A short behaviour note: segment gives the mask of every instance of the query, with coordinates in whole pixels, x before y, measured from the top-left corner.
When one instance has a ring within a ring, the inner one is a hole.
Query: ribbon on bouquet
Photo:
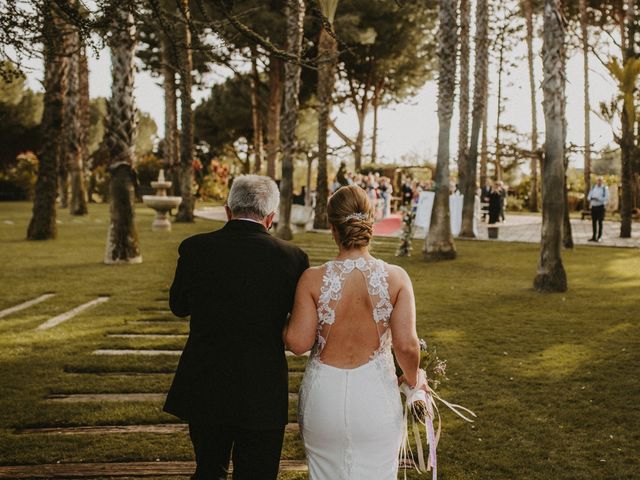
[[[406,468],[410,458],[416,470],[420,473],[432,472],[432,479],[437,480],[437,456],[436,452],[442,428],[441,416],[436,401],[440,402],[468,423],[475,421],[461,412],[465,412],[471,416],[476,417],[474,412],[460,405],[451,403],[445,400],[428,387],[426,372],[421,369],[418,373],[418,380],[415,387],[411,387],[405,382],[400,387],[401,392],[405,394],[406,398],[404,409],[404,427],[403,440],[400,455],[401,460],[404,465],[404,476],[406,480]],[[420,425],[424,426],[427,441],[428,451],[427,462],[425,460],[420,429]],[[414,457],[409,438],[409,421],[412,425],[411,427],[416,445],[417,463]],[[425,406],[424,415],[414,415],[414,410],[421,401]],[[433,425],[437,415],[437,431]]]

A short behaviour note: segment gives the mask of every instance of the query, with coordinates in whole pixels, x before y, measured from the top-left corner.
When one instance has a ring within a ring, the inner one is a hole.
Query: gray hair
[[[269,177],[256,175],[243,175],[234,179],[227,200],[227,204],[233,216],[239,216],[243,215],[254,216],[263,219],[272,213],[277,211],[279,204],[280,196],[278,188],[274,180]]]

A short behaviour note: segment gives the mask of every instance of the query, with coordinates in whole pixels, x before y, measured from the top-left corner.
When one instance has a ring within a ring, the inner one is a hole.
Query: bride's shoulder
[[[402,284],[411,282],[410,278],[408,274],[404,268],[398,265],[387,263],[385,262],[384,264],[388,273],[388,278],[390,282]]]
[[[324,272],[326,265],[319,265],[321,266],[310,267],[305,270],[300,278],[299,282],[299,286],[304,285],[313,285],[317,283],[321,283],[323,278]]]

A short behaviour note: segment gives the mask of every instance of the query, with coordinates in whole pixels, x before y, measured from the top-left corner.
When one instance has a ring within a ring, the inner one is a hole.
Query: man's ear
[[[233,217],[232,213],[228,205],[226,205],[224,206],[227,218],[227,220],[231,220]]]
[[[269,229],[271,228],[276,212],[272,212],[266,217],[264,223],[266,228]]]

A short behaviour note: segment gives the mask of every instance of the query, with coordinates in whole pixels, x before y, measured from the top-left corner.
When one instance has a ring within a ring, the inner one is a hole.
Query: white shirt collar
[[[252,222],[254,223],[261,224],[262,226],[262,222],[260,221],[255,220],[255,219],[239,217],[235,217],[237,218],[233,218],[232,220],[238,220]]]

